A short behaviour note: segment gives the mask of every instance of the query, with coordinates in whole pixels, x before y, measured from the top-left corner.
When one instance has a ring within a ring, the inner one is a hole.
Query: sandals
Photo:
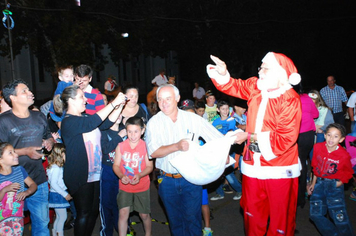
[[[355,201],[356,201],[356,195],[352,192],[349,197],[350,200]]]

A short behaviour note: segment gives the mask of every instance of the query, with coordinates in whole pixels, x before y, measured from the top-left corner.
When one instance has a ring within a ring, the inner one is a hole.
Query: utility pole
[[[13,24],[13,21],[11,17],[9,13],[12,13],[9,11],[10,5],[7,0],[5,0],[5,3],[6,9],[8,13],[7,20],[6,18],[6,23],[8,31],[9,39],[10,54],[11,64],[11,71],[12,79],[15,79],[14,59],[13,58],[12,41],[12,35],[11,30],[13,27],[14,26],[10,26]],[[12,21],[12,22],[10,22],[10,18]]]

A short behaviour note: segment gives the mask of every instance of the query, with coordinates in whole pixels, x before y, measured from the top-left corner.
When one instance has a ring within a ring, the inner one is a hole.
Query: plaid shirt
[[[320,92],[321,95],[325,102],[328,107],[332,108],[332,112],[334,113],[338,113],[343,111],[342,108],[342,102],[346,102],[348,100],[347,97],[347,96],[343,87],[336,85],[335,85],[334,89],[331,89],[327,86],[321,89]]]

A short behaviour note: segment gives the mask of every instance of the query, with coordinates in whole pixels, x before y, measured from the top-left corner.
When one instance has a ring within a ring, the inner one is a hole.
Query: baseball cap
[[[188,99],[184,100],[181,102],[180,110],[181,109],[183,110],[194,109],[194,102],[192,100]]]

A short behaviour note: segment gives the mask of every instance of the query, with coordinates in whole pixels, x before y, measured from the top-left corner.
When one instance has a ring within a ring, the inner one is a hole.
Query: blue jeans
[[[159,186],[158,191],[161,198],[165,207],[168,217],[170,230],[172,236],[196,236],[202,234],[202,214],[201,210],[202,200],[202,186],[192,184],[183,178],[173,178],[162,175],[158,177]]]
[[[353,121],[351,121],[351,133],[355,132],[354,131],[355,126],[356,122],[355,120]]]
[[[312,195],[310,201],[310,218],[315,224],[320,233],[324,236],[352,236],[354,235],[352,227],[347,214],[345,206],[344,193],[344,186],[336,187],[336,179],[328,179],[318,178]],[[325,216],[328,211],[329,215],[333,222],[332,222]]]
[[[32,229],[31,231],[31,235],[46,236],[50,235],[48,227],[49,221],[49,210],[48,203],[49,193],[48,182],[45,182],[37,186],[37,190],[32,196],[25,198],[25,210],[30,210],[31,225]]]
[[[74,203],[74,201],[72,200],[69,201],[70,207],[71,215],[75,220],[77,216],[77,214],[76,209]]]
[[[234,190],[237,192],[242,192],[242,186],[240,182],[237,179],[234,173],[234,171],[231,172],[231,173],[225,176],[226,179]],[[223,183],[217,188],[216,193],[222,196],[224,196],[223,185],[224,185]]]
[[[101,225],[100,236],[112,236],[114,229],[118,232],[118,224],[119,214],[116,197],[117,197],[119,186],[119,179],[113,171],[112,167],[104,164],[102,166],[102,174],[100,182],[100,209]]]

